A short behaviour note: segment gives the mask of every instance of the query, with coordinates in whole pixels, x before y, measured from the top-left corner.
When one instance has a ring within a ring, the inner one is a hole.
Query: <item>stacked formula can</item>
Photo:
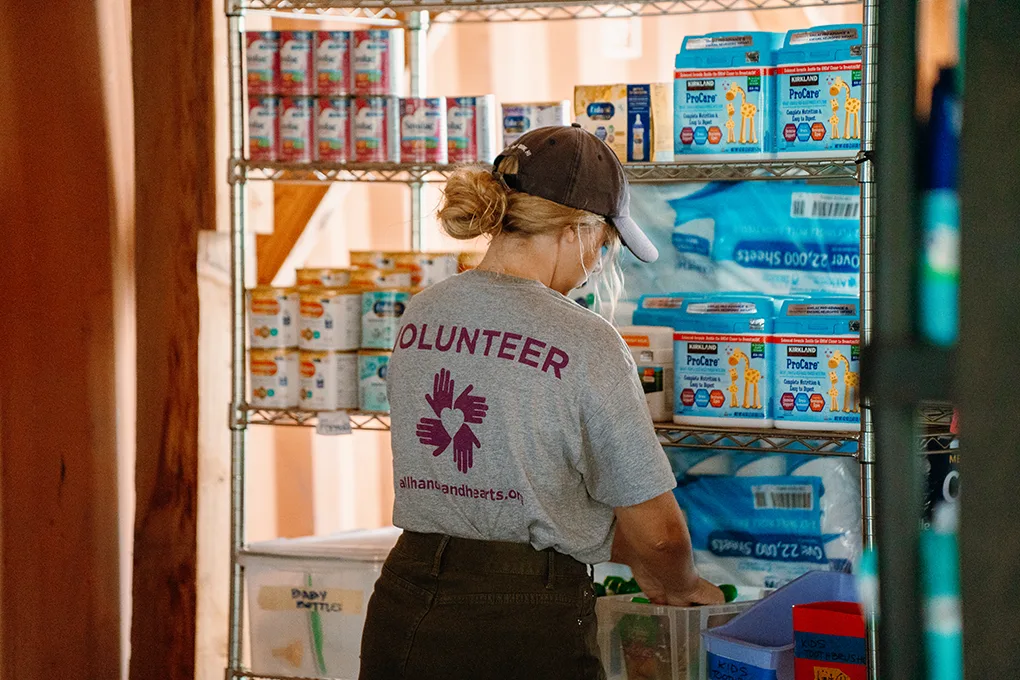
[[[350,268],[307,268],[297,270],[297,286],[290,288],[258,287],[249,291],[251,400],[252,407],[277,409],[296,408],[312,411],[355,410],[378,413],[389,413],[385,380],[391,351],[396,342],[403,313],[414,294],[459,272],[461,256],[455,253],[352,251]]]
[[[491,161],[495,154],[495,105],[493,97],[429,98],[399,97],[404,88],[404,33],[402,29],[347,31],[248,31],[247,50],[249,158],[254,161],[301,163],[321,162],[334,163],[430,163]]]

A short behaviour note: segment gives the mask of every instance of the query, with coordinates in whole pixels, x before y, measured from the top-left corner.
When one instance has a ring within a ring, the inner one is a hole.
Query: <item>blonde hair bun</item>
[[[456,170],[447,180],[442,203],[438,212],[438,217],[446,233],[457,240],[469,240],[484,236],[493,237],[501,231],[508,206],[508,191],[487,169],[480,167],[468,167]]]

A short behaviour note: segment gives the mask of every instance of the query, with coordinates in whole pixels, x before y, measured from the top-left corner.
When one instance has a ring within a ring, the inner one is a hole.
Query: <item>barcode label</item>
[[[859,196],[835,194],[814,194],[795,191],[792,195],[791,206],[791,217],[819,219],[858,219],[860,212],[860,201]]]
[[[813,487],[809,485],[767,485],[752,487],[755,510],[765,510],[769,509],[782,510],[814,510],[814,502]]]

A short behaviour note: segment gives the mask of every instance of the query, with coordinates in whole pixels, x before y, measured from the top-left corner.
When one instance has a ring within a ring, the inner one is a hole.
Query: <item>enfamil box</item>
[[[673,160],[672,139],[673,120],[670,102],[670,91],[667,83],[646,84],[580,85],[574,89],[574,108],[575,122],[607,143],[622,162],[668,162]]]
[[[675,62],[674,87],[674,152],[677,157],[759,157],[773,152],[775,48],[781,36],[768,32],[723,32],[685,38]]]

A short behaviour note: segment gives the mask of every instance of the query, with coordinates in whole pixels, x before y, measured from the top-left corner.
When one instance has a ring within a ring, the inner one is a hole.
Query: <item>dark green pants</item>
[[[528,680],[601,680],[605,678],[598,656],[592,583],[587,566],[568,556],[550,550],[539,552],[527,545],[459,539],[441,535],[405,532],[389,555],[368,606],[366,624],[363,636],[360,680],[479,680],[521,678]]]

